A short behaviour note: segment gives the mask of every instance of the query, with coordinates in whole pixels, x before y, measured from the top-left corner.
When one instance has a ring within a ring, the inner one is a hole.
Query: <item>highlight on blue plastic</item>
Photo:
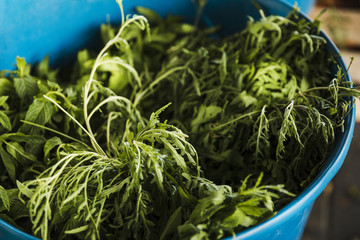
[[[315,4],[315,0],[281,0],[284,1],[291,4],[291,5],[295,5],[296,4],[302,12],[307,13],[309,13],[311,11]]]
[[[100,24],[105,22],[120,23],[121,18],[119,7],[114,0],[87,0],[77,1],[69,0],[57,1],[39,0],[35,1],[14,0],[10,1],[0,1],[0,27],[1,31],[0,44],[0,69],[13,69],[16,56],[19,55],[26,58],[27,62],[33,63],[42,59],[45,55],[49,54],[52,67],[60,67],[70,65],[74,59],[78,50],[86,47],[101,48],[100,41],[97,37]],[[313,182],[298,196],[289,204],[279,211],[277,215],[261,224],[251,228],[236,235],[236,239],[265,239],[269,240],[274,239],[289,240],[300,239],[304,229],[313,204],[316,199],[339,170],[346,156],[352,139],[355,122],[355,108],[353,108],[345,120],[345,132],[337,134],[337,139],[332,153],[322,170]],[[228,34],[243,29],[249,16],[256,19],[260,17],[256,8],[252,5],[251,0],[210,0],[205,8],[203,18],[205,24],[222,24],[222,34]],[[151,8],[162,15],[171,14],[183,15],[187,21],[192,22],[196,11],[192,0],[173,0],[169,1],[157,0],[123,0],[125,14],[133,14],[135,6],[143,6]],[[292,8],[292,0],[256,0],[262,7],[266,15],[275,14],[286,16]],[[35,240],[36,238],[25,233],[0,220],[0,239],[23,240]],[[327,50],[333,53],[339,66],[345,71],[346,67],[335,44],[324,34],[322,35],[328,41]],[[313,5],[312,0],[298,1],[301,11],[307,12]],[[346,80],[351,81],[350,77],[347,73]],[[305,15],[301,13],[303,18],[308,19]]]

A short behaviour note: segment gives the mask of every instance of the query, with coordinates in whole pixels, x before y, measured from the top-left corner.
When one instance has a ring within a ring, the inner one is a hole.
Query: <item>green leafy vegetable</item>
[[[33,68],[20,57],[16,59],[16,71],[0,71],[0,217],[13,225],[44,239],[216,239],[229,236],[268,219],[305,188],[319,171],[330,154],[338,130],[342,130],[345,119],[353,104],[349,97],[360,96],[344,79],[344,72],[340,69],[335,77],[330,74],[331,57],[325,52],[325,41],[319,34],[319,21],[309,22],[299,19],[295,10],[287,17],[261,15],[258,21],[251,19],[243,31],[224,38],[208,37],[217,33],[217,28],[203,29],[199,27],[199,15],[194,25],[181,22],[181,17],[171,16],[163,18],[152,10],[138,6],[139,15],[128,17],[119,28],[109,25],[101,25],[101,34],[106,46],[97,55],[89,50],[80,51],[68,83],[57,76],[58,71],[49,69],[47,57]],[[199,14],[207,1],[199,1]]]
[[[1,206],[0,209],[3,209],[9,211],[10,209],[10,201],[7,193],[5,189],[1,186],[0,187],[0,198],[2,203],[1,204],[3,205],[0,205]]]

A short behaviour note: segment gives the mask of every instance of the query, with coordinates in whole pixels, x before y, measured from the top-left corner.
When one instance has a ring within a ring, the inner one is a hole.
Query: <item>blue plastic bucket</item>
[[[311,11],[315,4],[315,0],[281,0],[290,3],[292,5],[298,4],[297,5],[303,13],[309,13]]]
[[[119,24],[121,18],[119,8],[114,0],[58,1],[39,0],[35,1],[14,0],[12,1],[0,1],[0,27],[1,31],[0,44],[0,69],[12,69],[17,55],[25,57],[28,62],[34,62],[42,59],[46,54],[50,55],[51,65],[57,67],[70,64],[80,48],[99,45],[100,41],[97,37],[100,24],[108,21]],[[289,204],[279,211],[277,215],[263,223],[238,234],[236,239],[300,239],[312,207],[313,203],[341,167],[349,148],[353,133],[355,122],[355,108],[353,108],[346,119],[344,132],[338,134],[334,150],[320,173],[307,189],[298,196]],[[256,19],[260,16],[249,0],[210,0],[204,11],[204,19],[207,24],[223,24],[223,33],[229,33],[240,30],[244,27],[247,20],[247,16],[251,16]],[[169,1],[157,0],[124,0],[124,9],[127,14],[133,13],[134,6],[141,6],[150,7],[164,16],[168,13],[184,15],[191,23],[195,14],[195,8],[191,0],[173,0]],[[267,14],[276,14],[284,16],[292,9],[292,4],[288,3],[283,0],[257,0]],[[37,239],[0,220],[0,239],[25,240]],[[328,42],[327,49],[336,56],[340,52],[327,36],[323,35]],[[336,58],[337,63],[346,73],[346,68],[342,58]],[[347,73],[346,80],[351,81],[350,77]],[[306,12],[306,6],[302,8]],[[301,3],[306,1],[299,1],[301,7]]]

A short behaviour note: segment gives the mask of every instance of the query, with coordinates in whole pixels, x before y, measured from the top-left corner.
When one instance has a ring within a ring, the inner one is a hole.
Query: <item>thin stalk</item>
[[[178,71],[185,70],[187,69],[187,67],[181,66],[179,67],[175,67],[170,70],[167,71],[158,77],[146,88],[141,92],[138,93],[135,98],[134,102],[134,106],[137,106],[143,97],[155,86],[160,82],[170,75]]]
[[[222,124],[212,128],[210,129],[215,131],[218,130],[219,130],[226,126],[236,122],[242,119],[250,116],[261,112],[261,110],[257,110],[259,111],[248,112],[250,113],[244,114],[232,120]]]
[[[22,120],[20,121],[26,124],[30,125],[46,130],[62,136],[71,140],[79,143],[83,145],[88,149],[90,149],[92,148],[85,143],[84,142],[72,137],[68,135],[48,127],[31,122],[25,121],[26,120]]]
[[[43,97],[49,100],[74,121],[84,132],[88,135],[92,142],[94,146],[94,149],[100,154],[106,156],[105,152],[104,152],[98,144],[96,140],[93,135],[88,132],[82,125],[82,124],[78,122],[75,118],[59,105],[57,102],[50,98],[45,95],[43,95]]]
[[[142,16],[135,16],[131,19],[124,22],[124,15],[122,15],[123,19],[123,23],[116,36],[108,42],[98,55],[96,59],[93,67],[91,71],[89,79],[85,86],[84,91],[84,103],[83,107],[85,123],[87,128],[87,132],[95,149],[105,155],[105,152],[101,148],[97,142],[92,131],[92,130],[88,113],[88,103],[90,99],[93,95],[90,92],[91,86],[93,82],[95,82],[94,76],[98,68],[102,63],[103,59],[106,55],[106,53],[110,47],[121,40],[120,36],[122,32],[129,24],[134,23],[138,25],[141,29],[145,29],[148,25],[147,19]],[[120,7],[121,11],[123,11],[122,0],[118,0]],[[141,84],[141,83],[138,78],[138,83]],[[139,21],[138,23],[135,21]]]

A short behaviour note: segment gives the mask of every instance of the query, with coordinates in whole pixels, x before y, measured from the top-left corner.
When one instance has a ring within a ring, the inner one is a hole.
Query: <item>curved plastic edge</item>
[[[278,212],[275,216],[264,222],[258,225],[241,232],[236,235],[236,240],[247,239],[257,239],[257,234],[267,231],[270,229],[274,229],[275,226],[279,226],[288,219],[297,214],[301,210],[312,206],[315,200],[322,192],[339,170],[342,165],[349,150],[355,127],[355,103],[345,120],[345,126],[347,126],[342,134],[333,151],[330,155],[324,167],[310,185],[292,201]],[[338,56],[337,59],[337,64],[343,69],[347,69],[343,59],[340,55],[339,50],[329,37],[321,30],[321,35],[326,39],[328,47],[330,47],[333,53]],[[290,3],[281,1],[279,1],[283,8],[287,8],[290,12],[293,8]],[[306,14],[301,11],[299,11],[300,16],[308,21],[312,21]],[[345,79],[348,81],[352,82],[350,75],[346,72]],[[230,240],[235,238],[230,237],[229,238],[225,238],[225,240]],[[335,149],[340,146],[343,148]],[[258,0],[259,3],[262,0]]]
[[[353,134],[355,125],[355,107],[353,107],[346,119],[346,126],[350,126],[345,131],[340,143],[339,144],[344,147],[339,152],[335,153],[333,152],[329,158],[334,160],[322,170],[312,183],[299,195],[291,202],[279,211],[277,215],[266,221],[256,226],[241,232],[236,235],[236,240],[254,238],[259,232],[268,231],[268,229],[279,225],[286,220],[290,218],[301,209],[311,206],[316,199],[339,170],[348,152]],[[39,239],[20,230],[0,219],[0,228],[6,228],[8,233],[12,233],[19,236],[19,239],[34,240],[39,240]],[[327,40],[335,54],[339,54],[339,51],[335,45],[327,35],[323,31],[322,34],[326,40]],[[282,8],[286,8],[289,12],[293,8],[291,4],[281,0],[277,3],[282,4]],[[345,67],[345,63],[340,56],[337,63],[343,68]],[[301,10],[300,15],[307,20],[311,21]],[[346,77],[347,81],[351,81],[350,75],[347,72]],[[225,239],[228,240],[234,239],[231,237]]]
[[[40,239],[33,236],[20,230],[4,221],[0,219],[0,230],[2,229],[6,230],[0,234],[0,239],[14,239],[14,238],[18,240],[40,240]],[[7,236],[9,238],[6,238]],[[4,236],[5,238],[3,238]]]

